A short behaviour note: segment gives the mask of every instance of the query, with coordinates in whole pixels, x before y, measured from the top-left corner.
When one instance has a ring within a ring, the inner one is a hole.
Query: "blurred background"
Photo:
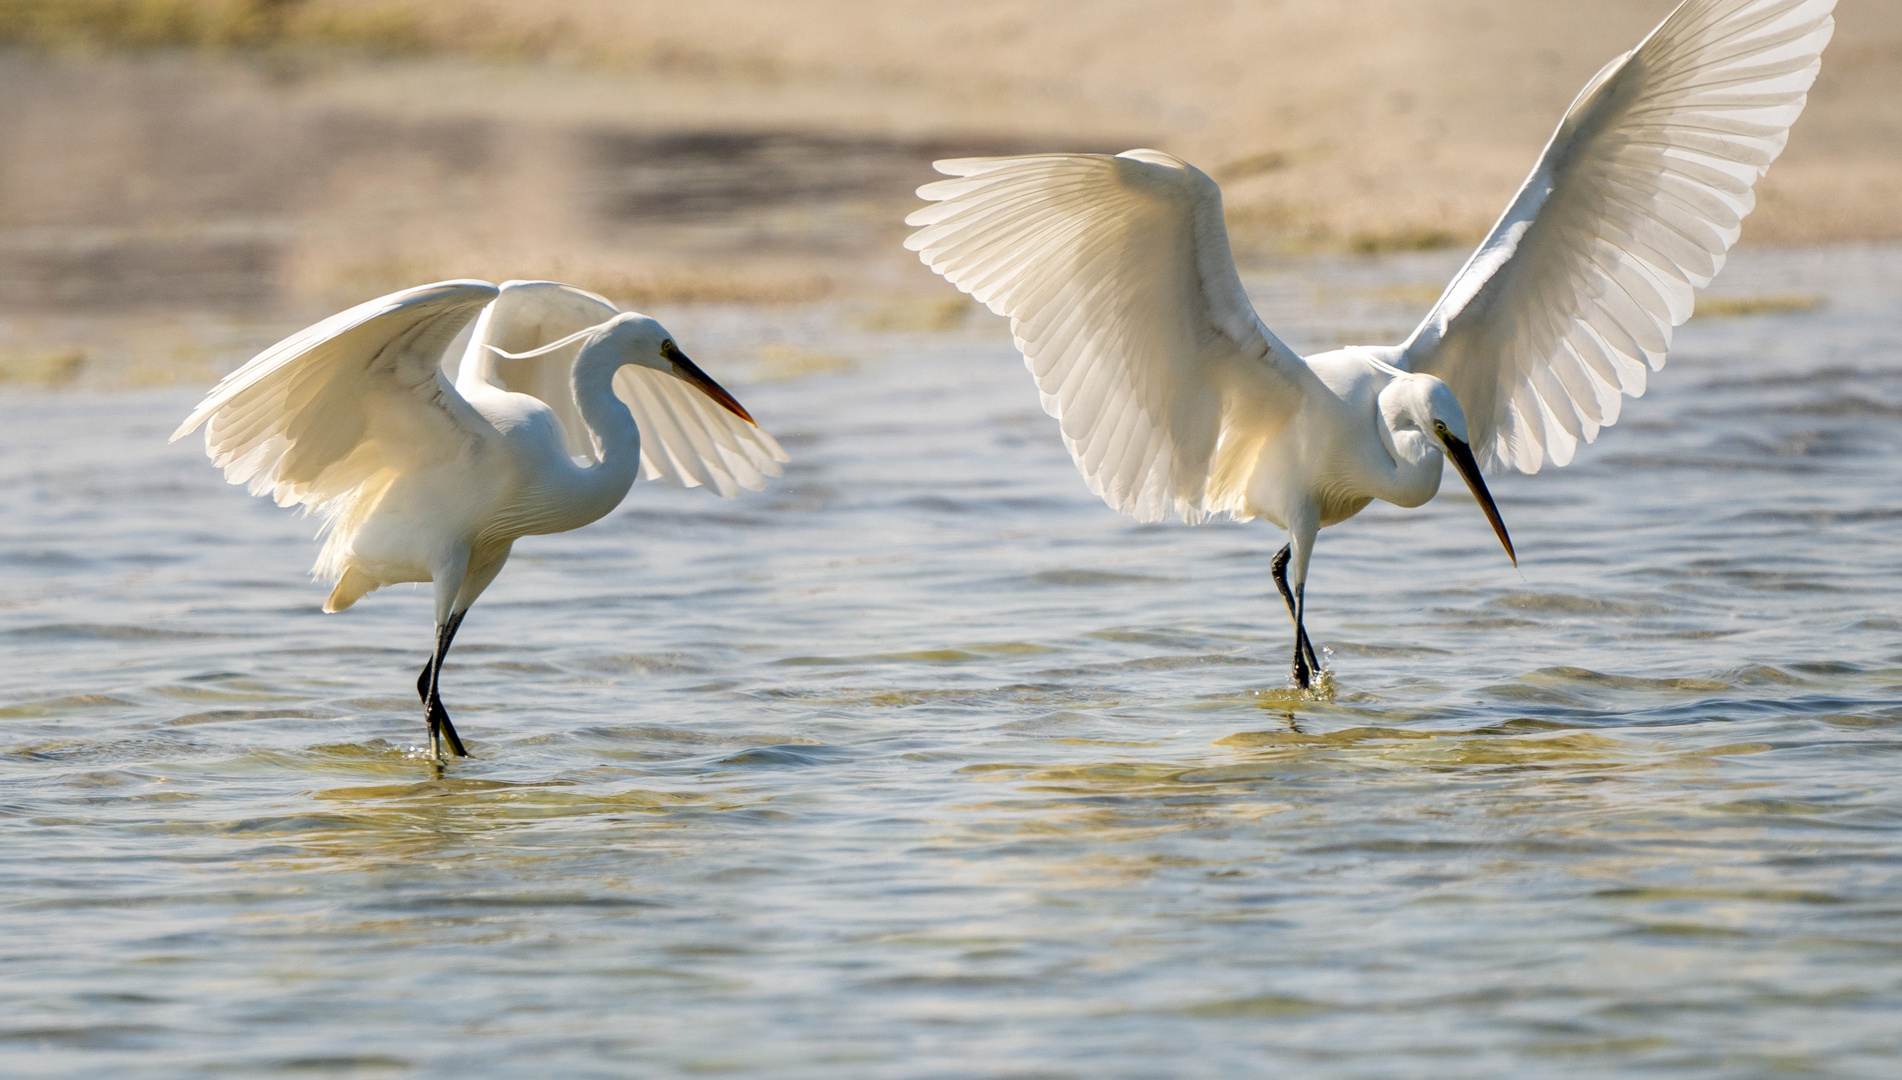
[[[0,300],[0,379],[14,383],[137,384],[208,380],[290,325],[405,285],[453,277],[548,277],[577,282],[630,305],[846,303],[872,324],[915,330],[957,324],[967,308],[899,246],[913,192],[939,156],[1151,146],[1181,155],[1220,179],[1244,269],[1302,253],[1423,250],[1472,244],[1504,205],[1580,84],[1670,10],[1667,0],[1192,0],[1143,2],[626,0],[0,0]],[[1843,0],[1826,65],[1784,157],[1760,186],[1745,245],[1891,240],[1902,234],[1902,3]]]

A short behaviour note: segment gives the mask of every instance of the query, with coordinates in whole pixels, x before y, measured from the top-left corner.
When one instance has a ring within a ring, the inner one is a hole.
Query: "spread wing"
[[[348,309],[277,343],[223,379],[171,436],[173,442],[205,424],[207,452],[232,483],[247,483],[252,494],[271,493],[278,505],[317,505],[349,492],[386,467],[407,471],[443,461],[491,428],[444,378],[439,363],[448,344],[498,291],[485,281],[449,281],[400,291]]]
[[[769,478],[781,476],[788,456],[768,431],[731,413],[689,383],[657,370],[629,365],[617,373],[613,383],[616,394],[627,405],[641,433],[642,479],[662,479],[682,487],[706,486],[731,499],[742,490],[762,490]]]
[[[629,365],[614,377],[615,394],[627,405],[641,434],[642,479],[663,479],[683,487],[707,486],[727,497],[763,488],[769,478],[781,475],[787,455],[770,434],[730,412],[686,382],[659,371]],[[600,456],[573,396],[571,370],[583,341],[539,356],[519,358],[497,356],[488,345],[513,353],[529,352],[612,318],[619,310],[605,298],[570,285],[543,281],[510,281],[478,320],[457,376],[459,385],[473,378],[513,392],[529,394],[548,404],[560,420],[569,454],[592,461]]]
[[[931,269],[1011,321],[1012,335],[1091,490],[1113,507],[1147,522],[1177,516],[1194,523],[1219,512],[1246,518],[1244,482],[1263,439],[1297,410],[1304,388],[1316,380],[1304,362],[1262,325],[1243,291],[1229,249],[1218,187],[1206,175],[1166,153],[1135,149],[1117,156],[1068,154],[938,161],[937,170],[955,178],[920,187],[918,196],[936,203],[907,217],[918,230],[905,241]]]
[[[1546,456],[1561,467],[1570,461],[1580,439],[1589,442],[1618,419],[1623,395],[1641,395],[1647,367],[1662,368],[1674,328],[1691,316],[1694,289],[1707,285],[1719,270],[1755,200],[1751,188],[1781,151],[1803,104],[1833,30],[1832,0],[1686,0],[1632,52],[1608,64],[1580,93],[1508,210],[1403,348],[1401,366],[1445,379],[1462,403],[1480,460],[1536,473]]]

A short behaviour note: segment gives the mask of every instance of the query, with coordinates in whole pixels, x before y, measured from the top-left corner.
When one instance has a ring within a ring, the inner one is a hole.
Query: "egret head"
[[[577,369],[586,364],[605,363],[613,369],[629,365],[641,366],[668,374],[690,384],[727,410],[750,423],[755,422],[745,408],[681,351],[672,336],[657,320],[636,312],[622,312],[605,321],[533,350],[517,354],[504,352],[490,345],[491,350],[515,360],[553,352],[578,340],[585,342],[576,358]]]
[[[1381,411],[1396,444],[1416,440],[1425,450],[1440,450],[1453,463],[1481,507],[1512,562],[1516,567],[1516,552],[1495,503],[1488,490],[1468,440],[1468,427],[1464,411],[1451,387],[1437,377],[1422,374],[1406,374],[1395,379],[1380,395]]]
[[[751,423],[753,419],[743,406],[692,361],[677,345],[672,336],[656,319],[634,312],[623,312],[600,326],[601,336],[589,343],[588,349],[612,348],[625,364],[634,364],[669,374],[690,384],[730,412]]]

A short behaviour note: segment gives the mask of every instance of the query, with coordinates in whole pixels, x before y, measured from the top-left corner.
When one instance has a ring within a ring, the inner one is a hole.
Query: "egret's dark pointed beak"
[[[749,423],[756,423],[743,406],[675,346],[670,341],[662,348],[663,356],[673,364],[673,374],[695,387],[726,409]]]
[[[1447,432],[1442,438],[1449,456],[1482,508],[1487,518],[1515,567],[1517,563],[1513,545],[1496,505],[1485,483],[1473,454],[1468,444]]]

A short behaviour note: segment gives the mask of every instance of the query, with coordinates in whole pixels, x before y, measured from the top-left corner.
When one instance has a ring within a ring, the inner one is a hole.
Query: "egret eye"
[[[1436,420],[1433,425],[1435,433],[1443,439],[1449,437],[1449,431],[1444,422]]]

